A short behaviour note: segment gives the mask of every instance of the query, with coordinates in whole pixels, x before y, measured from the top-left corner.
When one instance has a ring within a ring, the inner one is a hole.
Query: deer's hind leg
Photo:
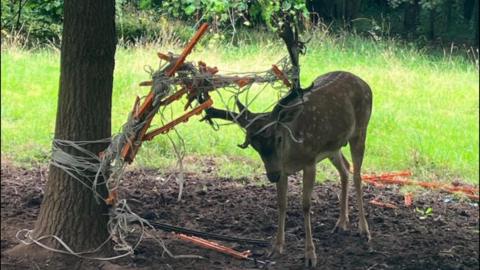
[[[361,175],[361,168],[364,156],[366,135],[366,130],[362,130],[358,136],[351,138],[349,142],[352,156],[353,166],[354,171],[353,174],[354,184],[356,192],[358,210],[359,212],[359,229],[360,233],[366,236],[370,240],[371,238],[367,222],[365,216],[363,200],[362,182]]]
[[[310,267],[315,267],[317,262],[317,257],[315,251],[315,247],[312,239],[311,222],[310,214],[311,206],[311,196],[315,180],[316,170],[315,164],[305,167],[303,171],[303,193],[302,204],[304,217],[305,235],[305,266]]]
[[[349,219],[348,216],[348,171],[349,165],[342,153],[340,149],[339,151],[329,158],[331,162],[335,167],[339,173],[341,182],[340,210],[340,215],[334,228],[331,233],[341,230],[346,231],[348,228]]]

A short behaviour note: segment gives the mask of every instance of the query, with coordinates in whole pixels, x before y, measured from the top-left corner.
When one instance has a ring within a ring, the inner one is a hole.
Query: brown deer
[[[280,101],[270,113],[252,113],[237,100],[238,113],[212,108],[206,110],[206,119],[217,118],[236,122],[246,130],[246,141],[239,147],[246,148],[249,144],[259,153],[266,169],[267,179],[276,183],[279,209],[278,230],[271,255],[283,253],[285,222],[287,199],[287,177],[303,169],[303,208],[305,224],[305,266],[316,266],[315,248],[312,239],[310,216],[311,195],[316,176],[316,163],[326,158],[330,160],[338,171],[341,179],[340,215],[334,229],[347,230],[348,218],[347,188],[349,165],[340,149],[349,142],[353,164],[353,177],[359,213],[359,231],[370,240],[370,234],[364,212],[361,183],[361,170],[364,154],[367,129],[372,109],[372,93],[367,83],[353,74],[341,71],[336,71],[319,76],[308,89],[299,91],[298,79],[294,81],[291,93]],[[291,38],[287,45],[293,63],[298,65],[298,43],[291,43]]]

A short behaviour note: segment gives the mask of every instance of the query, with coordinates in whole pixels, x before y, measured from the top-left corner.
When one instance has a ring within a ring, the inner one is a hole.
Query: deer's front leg
[[[277,183],[277,198],[279,215],[278,216],[278,226],[277,233],[273,247],[273,249],[270,255],[271,256],[278,254],[282,254],[283,250],[285,237],[284,233],[285,229],[285,222],[287,202],[287,194],[288,178],[286,175],[282,175],[280,179]]]
[[[311,226],[310,214],[311,202],[311,196],[315,179],[316,169],[316,165],[312,165],[304,168],[303,179],[303,199],[302,201],[304,217],[305,229],[305,266],[310,267],[316,267],[317,259],[315,251],[315,247],[312,239]]]

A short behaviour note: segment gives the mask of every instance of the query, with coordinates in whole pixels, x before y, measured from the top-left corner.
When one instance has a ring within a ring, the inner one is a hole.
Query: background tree
[[[473,25],[474,29],[474,43],[478,48],[479,42],[479,32],[480,28],[479,21],[479,0],[475,0],[475,3],[473,11],[474,13],[474,21]]]
[[[405,2],[404,5],[405,5],[404,10],[403,26],[404,30],[409,36],[414,37],[416,34],[417,27],[419,22],[420,9],[420,5],[419,0],[412,0],[414,1]]]
[[[86,0],[82,1],[66,0],[64,4],[64,22],[61,52],[61,69],[59,94],[55,133],[55,139],[77,141],[96,140],[111,136],[111,101],[116,40],[115,33],[115,5],[113,0]],[[37,237],[47,235],[55,235],[59,237],[76,252],[91,250],[102,244],[108,237],[107,224],[108,220],[107,207],[102,201],[99,205],[95,200],[93,192],[59,168],[50,165],[47,185],[40,211],[32,236]],[[94,153],[98,153],[107,146],[97,144],[84,147]],[[22,246],[17,246],[10,254],[22,255],[24,251]],[[97,189],[99,193],[106,197],[106,185],[100,185]],[[78,151],[65,147],[64,151],[74,155],[82,155]],[[56,248],[60,247],[57,241],[51,241],[49,244]],[[108,253],[110,245],[106,245],[104,252]],[[90,184],[93,179],[81,179]],[[35,246],[33,250],[39,249]]]

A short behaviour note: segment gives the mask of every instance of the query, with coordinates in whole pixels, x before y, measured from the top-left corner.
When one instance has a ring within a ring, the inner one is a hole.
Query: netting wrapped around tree
[[[151,140],[156,136],[162,134],[168,136],[178,160],[179,173],[177,180],[179,187],[179,200],[183,189],[183,167],[182,162],[185,152],[181,134],[174,129],[176,125],[188,121],[190,117],[200,114],[206,110],[216,110],[212,108],[213,100],[210,95],[214,91],[216,106],[225,108],[235,123],[242,112],[237,110],[233,105],[242,95],[247,108],[265,89],[272,89],[277,92],[278,100],[290,90],[290,82],[298,80],[297,70],[289,62],[286,57],[282,59],[269,70],[256,72],[236,72],[222,73],[215,67],[211,67],[201,61],[197,63],[185,62],[186,57],[199,37],[198,32],[181,55],[157,53],[160,59],[159,69],[149,71],[152,80],[140,83],[141,86],[150,86],[150,92],[144,99],[136,98],[133,108],[119,133],[109,138],[97,141],[76,142],[60,140],[54,140],[52,155],[52,165],[61,168],[94,192],[97,201],[102,201],[111,206],[109,228],[111,238],[116,243],[115,250],[131,254],[142,238],[146,227],[153,228],[149,223],[131,211],[127,204],[125,199],[119,199],[117,193],[126,166],[133,161],[141,146],[143,141]],[[185,113],[178,118],[167,120],[165,110],[174,102],[186,95]],[[141,225],[141,234],[136,243],[132,244],[127,241],[127,234],[131,232],[130,225],[134,220]],[[88,143],[106,143],[110,144],[102,153],[90,153],[81,146]],[[159,115],[163,126],[152,131],[148,130],[155,115]],[[109,197],[103,198],[95,188],[106,181]],[[72,156],[61,149],[65,147],[74,147],[84,156]],[[208,115],[203,118],[215,128],[219,127]],[[172,130],[179,139],[176,143],[168,132]],[[270,110],[278,101],[274,101],[271,105],[264,108],[264,112]],[[82,179],[94,179],[92,184],[82,181]],[[253,95],[252,86],[257,85]],[[205,31],[207,27],[203,27],[199,31]],[[252,118],[250,125],[257,120]],[[30,238],[27,233],[26,239]]]

